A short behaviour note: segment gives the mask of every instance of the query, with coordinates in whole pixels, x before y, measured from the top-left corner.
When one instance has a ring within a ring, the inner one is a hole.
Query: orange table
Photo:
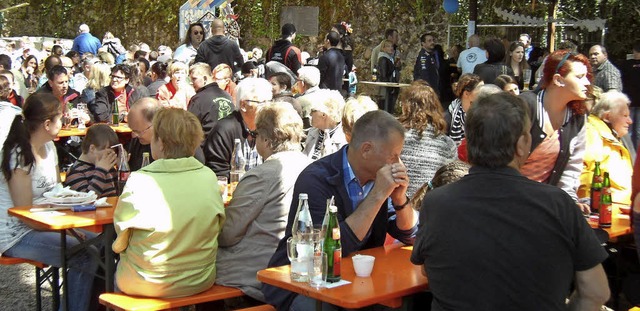
[[[629,215],[625,215],[620,213],[618,205],[614,203],[613,209],[612,222],[612,226],[609,228],[601,228],[609,233],[609,238],[612,239],[625,235],[632,234],[633,230],[630,224],[630,220]],[[589,221],[589,225],[593,228],[598,228],[598,223],[596,222]]]
[[[67,261],[75,251],[66,248],[66,234],[71,235],[78,239],[83,247],[90,245],[94,241],[86,241],[71,229],[80,228],[103,233],[96,238],[102,238],[105,249],[104,262],[100,261],[105,273],[105,282],[107,292],[113,292],[113,278],[115,271],[115,262],[113,253],[111,250],[111,244],[115,237],[115,233],[113,227],[113,213],[119,197],[109,197],[106,201],[113,206],[97,208],[95,211],[77,212],[73,212],[69,210],[55,211],[63,215],[52,215],[47,212],[31,212],[30,209],[36,207],[42,207],[45,205],[39,205],[15,207],[9,209],[8,214],[18,218],[22,221],[30,225],[53,231],[59,231],[61,235],[62,263],[61,271],[63,282],[62,304],[63,310],[67,310],[67,294],[68,292],[66,278],[67,278]],[[99,253],[92,257],[100,258]]]
[[[409,260],[413,246],[405,246],[400,243],[361,251],[358,254],[373,255],[376,259],[371,277],[364,278],[355,276],[351,256],[343,258],[341,267],[343,279],[352,283],[330,289],[326,288],[316,289],[303,282],[292,282],[290,278],[290,265],[258,270],[257,277],[261,282],[275,286],[325,302],[345,308],[360,308],[376,304],[381,304],[395,308],[402,306],[402,297],[425,291],[428,287],[427,279],[421,272],[422,267],[414,265]]]
[[[57,136],[59,138],[63,137],[78,136],[85,136],[87,131],[85,127],[85,129],[79,129],[76,127],[71,127],[67,129],[61,129],[59,132]],[[117,134],[126,133],[131,133],[132,131],[128,126],[128,124],[124,123],[123,123],[118,126],[111,126],[111,127]]]

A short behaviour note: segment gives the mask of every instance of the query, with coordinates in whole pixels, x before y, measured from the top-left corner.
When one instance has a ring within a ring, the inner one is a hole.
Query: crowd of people
[[[55,45],[44,60],[27,41],[13,53],[0,50],[0,106],[3,176],[0,187],[0,254],[61,266],[59,235],[35,229],[6,214],[7,208],[42,202],[44,193],[60,182],[60,165],[54,141],[73,109],[86,104],[88,130],[81,144],[81,153],[67,172],[65,184],[78,191],[93,191],[99,196],[120,195],[113,217],[117,238],[112,248],[120,257],[115,278],[117,289],[127,294],[157,297],[176,297],[197,294],[215,283],[240,288],[247,296],[223,302],[228,309],[271,303],[280,310],[306,310],[316,307],[313,299],[256,281],[257,270],[290,263],[286,252],[300,193],[308,193],[313,224],[322,223],[327,198],[336,198],[343,255],[384,244],[388,235],[414,247],[411,262],[423,266],[433,297],[432,308],[497,310],[515,306],[528,309],[598,310],[609,298],[609,288],[602,264],[608,256],[583,217],[590,214],[591,184],[595,163],[610,176],[613,201],[632,208],[633,224],[640,222],[640,177],[633,175],[640,117],[640,39],[633,44],[634,58],[615,68],[602,45],[593,45],[586,56],[568,48],[544,54],[525,33],[507,44],[498,38],[470,35],[467,49],[453,45],[445,56],[434,32],[420,35],[421,47],[413,67],[413,82],[407,87],[382,87],[375,96],[357,95],[353,83],[354,43],[350,24],[335,23],[323,37],[323,52],[315,59],[295,46],[296,26],[283,24],[280,38],[264,53],[257,47],[248,54],[226,36],[223,21],[213,20],[209,37],[201,23],[190,24],[185,40],[175,51],[164,45],[153,51],[144,43],[125,48],[111,32],[99,40],[82,24],[69,52]],[[400,52],[398,30],[388,28],[381,43],[371,51],[371,68],[380,82],[400,82],[400,70],[407,61]],[[95,266],[83,252],[72,259],[84,269],[70,269],[70,310],[88,310]],[[127,145],[131,175],[120,194],[116,172],[118,135],[104,123],[126,122],[133,135]],[[218,177],[230,178],[233,153],[241,153],[247,163],[226,208],[217,189]],[[78,242],[69,238],[66,245],[73,246]]]

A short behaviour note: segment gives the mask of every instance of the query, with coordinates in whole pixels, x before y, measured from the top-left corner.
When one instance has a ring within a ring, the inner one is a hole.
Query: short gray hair
[[[268,101],[272,99],[272,86],[268,80],[261,78],[245,78],[239,82],[235,89],[236,93],[236,108],[240,108],[240,102],[255,96],[262,100]]]
[[[606,112],[609,112],[615,109],[619,109],[621,106],[630,104],[630,100],[628,96],[621,92],[616,90],[609,90],[601,95],[592,109],[590,114],[597,116],[598,118],[602,118]]]
[[[298,79],[303,81],[304,83],[310,87],[318,86],[320,83],[320,72],[316,67],[312,66],[302,66],[298,71]]]
[[[276,102],[263,106],[259,111],[256,118],[256,130],[259,134],[259,137],[264,137],[268,142],[268,146],[271,151],[275,153],[285,151],[301,151],[301,141],[304,136],[303,127],[303,122],[300,116],[293,108],[290,103],[284,102]]]
[[[311,111],[318,111],[327,114],[333,121],[337,123],[341,122],[342,117],[345,104],[344,98],[342,96],[338,91],[325,89],[320,89],[313,94],[317,94],[318,99],[313,102],[311,106]]]
[[[352,134],[350,145],[357,149],[365,142],[369,141],[382,142],[386,142],[389,138],[393,130],[404,138],[405,130],[401,123],[392,115],[385,111],[381,110],[374,110],[366,113],[355,122]]]

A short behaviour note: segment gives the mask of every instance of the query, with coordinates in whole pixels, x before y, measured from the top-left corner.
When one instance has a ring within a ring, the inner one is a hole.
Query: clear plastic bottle
[[[295,244],[295,251],[297,254],[297,260],[291,262],[292,277],[298,281],[306,282],[308,277],[308,264],[313,256],[313,223],[309,209],[308,198],[308,194],[300,192],[298,208],[292,226],[292,238]]]
[[[236,138],[234,141],[234,148],[232,154],[230,166],[231,166],[229,185],[229,195],[232,196],[235,189],[240,179],[241,179],[245,172],[246,159],[245,158],[242,149],[242,144],[240,139]]]

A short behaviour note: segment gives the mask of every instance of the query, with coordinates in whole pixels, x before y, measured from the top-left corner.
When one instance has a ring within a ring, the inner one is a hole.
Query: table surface
[[[61,210],[53,212],[31,212],[30,209],[34,207],[43,207],[43,205],[39,205],[15,207],[9,209],[8,214],[16,217],[28,224],[33,224],[49,230],[61,230],[97,226],[113,223],[113,213],[119,197],[110,197],[106,201],[113,206],[107,207],[98,207],[95,211],[75,212],[68,210]]]
[[[364,278],[355,276],[351,256],[343,258],[341,267],[342,278],[352,283],[332,288],[326,288],[316,289],[310,286],[305,282],[292,282],[290,278],[290,266],[273,267],[258,271],[257,277],[260,281],[322,301],[345,308],[359,308],[376,304],[382,304],[396,308],[402,306],[402,297],[423,291],[428,288],[427,278],[421,273],[421,266],[413,265],[409,260],[413,246],[405,246],[401,244],[395,244],[361,251],[357,253],[376,257],[371,277]]]
[[[56,137],[84,136],[85,136],[87,131],[87,129],[79,129],[76,127],[71,127],[67,129],[61,129]],[[128,126],[128,124],[124,123],[122,123],[118,126],[111,126],[112,129],[117,133],[131,133],[132,131]]]
[[[614,204],[613,209],[612,222],[612,226],[609,228],[601,228],[608,232],[610,239],[633,233],[632,226],[631,228],[629,215],[625,215],[620,213],[618,204]],[[596,222],[588,221],[590,226],[593,228],[598,228],[598,223]]]

